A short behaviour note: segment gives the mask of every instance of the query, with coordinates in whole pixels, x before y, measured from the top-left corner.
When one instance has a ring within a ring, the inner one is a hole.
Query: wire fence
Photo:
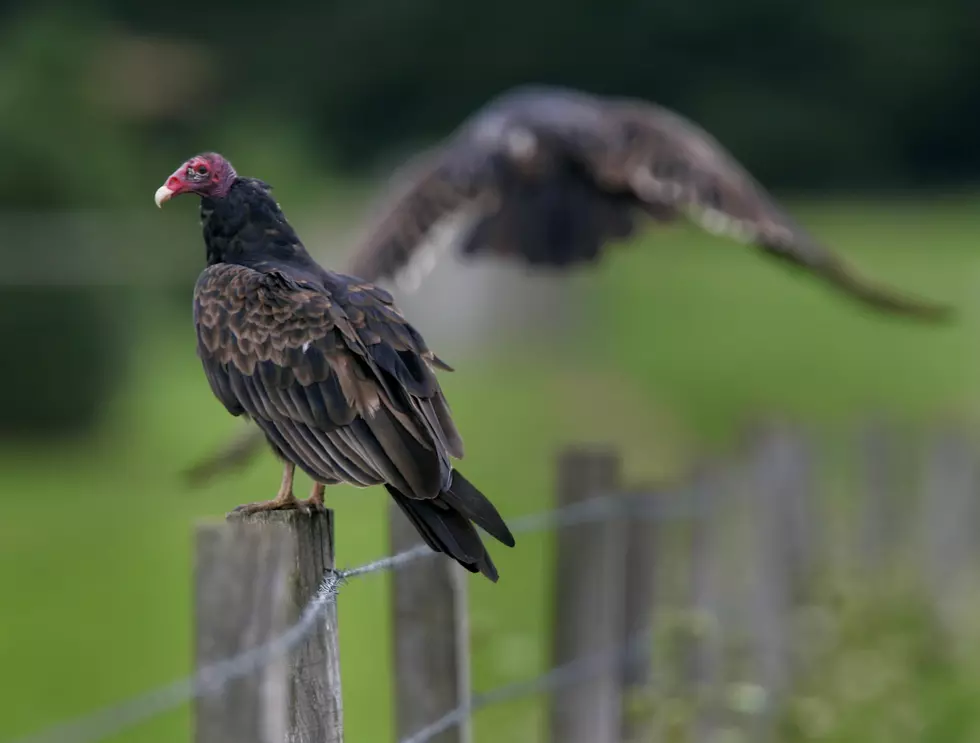
[[[288,653],[305,639],[330,606],[336,603],[340,589],[352,579],[372,574],[399,570],[420,560],[438,556],[427,545],[420,544],[407,550],[352,568],[330,572],[324,579],[316,596],[304,609],[299,619],[285,631],[271,640],[232,657],[203,667],[193,674],[115,705],[109,706],[36,734],[6,741],[10,743],[94,743],[116,735],[200,697],[218,693],[230,683],[258,670]],[[549,670],[538,677],[510,684],[476,696],[401,743],[427,743],[477,710],[495,703],[568,685],[589,677],[614,662],[648,647],[641,637],[631,637],[624,645],[594,656],[582,658]],[[626,497],[613,497],[603,494],[574,505],[519,517],[511,521],[511,531],[516,534],[528,534],[623,517],[626,513],[643,518],[682,518],[697,515],[697,504],[671,505],[637,492]]]
[[[556,533],[554,651],[547,671],[475,695],[460,687],[409,715],[395,714],[400,743],[432,743],[488,706],[546,692],[551,694],[553,730],[574,716],[561,716],[588,696],[601,696],[610,684],[619,684],[616,693],[648,703],[647,692],[682,706],[696,742],[711,740],[717,726],[730,723],[748,728],[754,738],[780,714],[794,714],[787,700],[813,660],[851,663],[840,601],[828,605],[826,596],[849,596],[865,609],[911,595],[934,615],[935,628],[953,640],[975,638],[978,630],[974,600],[980,570],[977,494],[980,490],[980,443],[957,431],[910,433],[907,442],[894,431],[872,428],[854,445],[836,440],[822,470],[807,439],[784,433],[763,437],[734,462],[726,456],[670,487],[624,490],[616,486],[579,486],[581,500],[571,502],[558,476],[559,507],[510,520],[514,534]],[[213,663],[203,662],[194,674],[54,728],[6,743],[96,743],[196,699],[234,700],[236,682],[254,672],[267,673],[282,656],[299,651],[323,627],[347,582],[417,565],[419,573],[400,574],[395,587],[426,572],[419,561],[439,556],[423,544],[400,550],[410,537],[391,549],[394,554],[363,565],[328,573],[296,622],[270,640]],[[603,545],[620,538],[628,545],[645,545],[638,553],[620,549],[613,558],[583,543],[603,531]],[[604,634],[593,624],[599,604],[630,619]],[[751,688],[762,701],[742,718],[726,695]],[[432,669],[399,675],[399,655],[393,664],[395,683],[410,685]],[[854,457],[847,472],[837,469],[835,452],[844,445]],[[395,621],[395,637],[405,637],[406,624]],[[565,479],[573,483],[582,471],[566,470]],[[843,650],[839,657],[827,655],[837,642]],[[670,720],[658,718],[641,722],[666,726]],[[647,601],[647,610],[625,606]],[[845,477],[852,483],[842,501]],[[615,583],[608,595],[595,592]],[[321,577],[313,572],[310,587]]]

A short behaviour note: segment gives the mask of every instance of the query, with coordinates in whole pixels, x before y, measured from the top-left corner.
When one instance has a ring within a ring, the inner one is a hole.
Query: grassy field
[[[565,442],[607,441],[623,447],[633,476],[649,476],[681,467],[701,446],[722,447],[738,422],[754,412],[783,412],[832,430],[872,410],[912,421],[940,416],[971,420],[980,412],[980,249],[980,210],[965,201],[895,205],[809,204],[798,209],[801,220],[871,275],[960,307],[957,325],[939,330],[871,315],[798,275],[729,243],[681,228],[618,251],[591,277],[586,320],[563,335],[561,344],[545,353],[518,346],[485,350],[482,356],[448,360],[459,370],[442,378],[469,451],[462,468],[510,517],[548,506],[554,453]],[[109,409],[101,434],[84,443],[46,448],[9,446],[0,453],[0,582],[3,608],[0,612],[0,740],[26,733],[179,677],[190,670],[191,533],[196,519],[219,517],[234,505],[272,495],[279,469],[270,457],[196,492],[182,486],[176,472],[239,426],[213,399],[194,355],[189,313],[148,296],[132,320],[138,342],[129,382]],[[475,688],[479,690],[535,674],[547,665],[550,539],[528,536],[512,551],[494,550],[502,582],[472,581]],[[372,742],[390,739],[386,578],[374,575],[345,587],[340,603],[347,739]],[[339,564],[351,566],[385,553],[384,492],[338,488],[330,494],[338,514]],[[504,740],[534,741],[540,706],[530,700],[480,714],[478,728]],[[187,739],[189,714],[183,709],[121,736],[117,740],[170,743]]]

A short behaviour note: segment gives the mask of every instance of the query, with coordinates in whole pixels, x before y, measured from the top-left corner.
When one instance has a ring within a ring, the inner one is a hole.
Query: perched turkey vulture
[[[239,177],[229,162],[214,152],[189,158],[155,193],[157,206],[179,194],[194,193],[201,197],[201,214],[207,262],[193,292],[198,354],[213,392],[232,415],[250,417],[285,464],[281,486],[275,499],[238,507],[246,511],[323,508],[324,486],[344,482],[361,487],[383,484],[432,550],[446,553],[468,569],[495,581],[499,576],[474,524],[508,546],[514,546],[514,537],[492,504],[452,466],[451,457],[462,458],[464,447],[434,372],[448,367],[429,350],[420,334],[403,318],[388,292],[360,279],[327,271],[313,260],[261,180]],[[295,499],[292,479],[297,465],[316,482],[309,500]]]
[[[843,261],[800,228],[712,136],[680,115],[651,103],[633,99],[605,98],[558,87],[526,86],[506,92],[472,115],[442,144],[420,155],[394,174],[356,244],[349,272],[370,282],[393,279],[407,289],[414,289],[446,250],[468,256],[492,255],[539,267],[562,269],[598,261],[605,246],[634,235],[644,216],[655,222],[669,222],[686,214],[710,232],[726,235],[818,276],[843,293],[877,310],[930,321],[946,320],[951,308],[907,297],[859,278]],[[260,448],[261,438],[246,431],[224,448],[187,470],[194,482],[247,461]]]

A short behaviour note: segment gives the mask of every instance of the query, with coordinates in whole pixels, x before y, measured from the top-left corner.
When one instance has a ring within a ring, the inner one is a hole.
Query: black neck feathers
[[[204,197],[201,201],[201,218],[208,265],[219,263],[231,263],[261,269],[271,267],[293,267],[306,270],[315,265],[299,238],[270,194],[270,187],[261,181],[249,178],[236,178],[227,194],[219,198]]]

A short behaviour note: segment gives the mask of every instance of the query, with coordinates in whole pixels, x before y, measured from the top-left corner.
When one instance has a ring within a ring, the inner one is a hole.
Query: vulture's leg
[[[272,500],[241,505],[234,509],[237,512],[249,514],[264,511],[297,509],[307,511],[306,502],[297,500],[293,493],[293,482],[295,466],[292,462],[285,462],[281,484],[276,498]]]
[[[325,494],[325,486],[323,483],[315,482],[312,489],[311,494],[307,500],[303,502],[311,512],[316,511],[325,511],[325,506],[324,502]]]

